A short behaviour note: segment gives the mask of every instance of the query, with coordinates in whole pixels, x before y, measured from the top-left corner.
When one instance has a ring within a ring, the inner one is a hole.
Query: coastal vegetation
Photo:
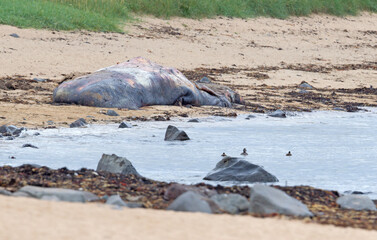
[[[265,16],[283,19],[292,16],[304,16],[321,13],[339,16],[350,15],[355,15],[363,11],[377,12],[377,0],[0,0],[0,24],[6,24],[26,28],[44,28],[58,30],[65,30],[84,29],[94,31],[101,31],[122,32],[122,24],[134,18],[135,14],[140,15],[146,14],[164,18],[176,17],[197,18],[209,18],[219,16],[246,18]]]

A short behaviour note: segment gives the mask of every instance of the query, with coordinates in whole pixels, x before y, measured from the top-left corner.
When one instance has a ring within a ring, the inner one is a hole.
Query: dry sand
[[[201,77],[208,76],[216,82],[230,86],[243,95],[249,106],[246,110],[265,111],[280,108],[289,110],[330,109],[348,104],[377,106],[377,30],[376,26],[377,14],[364,13],[360,16],[339,18],[325,15],[289,19],[285,20],[261,18],[247,20],[223,18],[201,20],[179,19],[163,20],[147,17],[125,26],[127,34],[107,33],[96,33],[81,31],[70,32],[24,29],[4,25],[0,25],[0,124],[11,124],[43,127],[48,120],[54,121],[56,125],[64,125],[79,117],[93,116],[97,122],[118,121],[128,116],[148,116],[168,112],[172,115],[188,112],[189,115],[205,115],[212,114],[212,109],[204,108],[187,109],[183,108],[149,107],[141,111],[121,111],[121,117],[111,118],[100,113],[101,109],[72,106],[57,107],[52,105],[52,91],[62,79],[74,73],[79,74],[88,73],[140,55],[163,65],[177,68],[183,71],[190,80],[196,80]],[[297,85],[303,81],[312,84],[316,89],[309,95],[298,94]],[[33,78],[49,79],[47,83],[36,83]],[[226,114],[232,110],[215,109]],[[12,33],[19,34],[19,38],[10,37]],[[367,90],[371,85],[375,85],[373,90]]]
[[[189,239],[249,239],[270,240],[285,239],[289,240],[299,239],[321,240],[325,239],[338,240],[358,239],[362,240],[377,239],[377,232],[358,229],[342,228],[326,225],[308,224],[303,222],[272,219],[264,219],[245,216],[217,215],[211,215],[199,213],[183,213],[157,210],[129,209],[116,210],[104,205],[53,202],[24,198],[13,198],[0,196],[0,239],[8,240],[31,239],[46,239],[50,240],[69,239],[101,239],[162,239],[166,240]]]

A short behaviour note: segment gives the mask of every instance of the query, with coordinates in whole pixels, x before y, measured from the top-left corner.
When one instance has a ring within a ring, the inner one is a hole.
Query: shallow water
[[[377,199],[377,126],[377,109],[369,108],[367,112],[350,113],[342,112],[326,112],[298,113],[285,119],[267,117],[263,114],[255,114],[256,118],[246,120],[244,115],[234,118],[210,117],[201,119],[201,123],[188,123],[186,119],[178,119],[167,122],[131,122],[136,126],[130,129],[118,129],[118,124],[100,125],[91,125],[87,128],[73,129],[68,128],[40,130],[41,136],[31,136],[10,141],[0,140],[0,165],[17,166],[26,163],[33,163],[54,168],[67,167],[71,169],[88,168],[95,169],[102,153],[115,154],[128,158],[142,176],[157,180],[190,183],[203,182],[202,178],[220,161],[222,152],[232,156],[239,156],[245,146],[248,150],[249,154],[245,159],[255,164],[261,165],[280,180],[280,185],[308,185],[330,190],[371,192],[370,197]],[[187,132],[192,140],[183,142],[167,142],[163,141],[166,128],[170,123]],[[39,149],[21,148],[24,143],[30,143],[39,147]],[[289,151],[293,152],[291,158],[284,155]],[[13,155],[17,159],[9,159]],[[29,130],[29,134],[36,132]]]

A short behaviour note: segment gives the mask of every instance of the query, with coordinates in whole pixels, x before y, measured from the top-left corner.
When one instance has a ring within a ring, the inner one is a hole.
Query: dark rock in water
[[[299,86],[299,88],[313,89],[313,86],[312,86],[306,82],[305,81],[301,82],[301,84]]]
[[[89,202],[99,200],[99,198],[95,195],[89,192],[79,191],[70,189],[56,188],[46,188],[34,186],[24,186],[18,191],[14,194],[12,195],[17,196],[26,196],[40,199],[48,197],[54,197],[59,200],[61,201],[76,202]]]
[[[129,123],[123,121],[119,126],[118,128],[132,128],[132,125]]]
[[[188,191],[191,191],[199,194],[202,196],[207,197],[211,197],[217,194],[218,193],[214,190],[211,190],[207,188],[203,187],[197,187],[175,183],[173,184],[167,188],[164,194],[164,199],[168,201],[173,200],[174,200],[182,194]]]
[[[239,94],[224,86],[219,86],[215,87],[204,85],[200,83],[195,84],[191,82],[180,72],[173,68],[166,68],[141,57],[138,57],[123,63],[108,67],[88,75],[64,82],[55,89],[53,95],[53,101],[57,103],[67,103],[99,107],[118,108],[137,109],[144,106],[153,105],[174,105],[177,103],[184,105],[190,104],[195,106],[206,105],[211,105],[227,107],[232,107],[232,102],[241,103],[243,101]]]
[[[28,148],[26,147],[33,148],[37,149],[39,148],[34,145],[30,144],[25,144],[21,147],[24,148]]]
[[[6,140],[14,140],[15,138],[16,137],[9,136],[4,139]]]
[[[259,166],[251,163],[247,161],[236,158],[231,158],[233,157],[225,156],[221,161],[217,163],[216,167],[204,178],[204,180],[221,181],[244,181],[252,183],[257,182],[278,182],[278,179],[273,175],[269,173]]]
[[[14,33],[10,34],[9,36],[16,38],[20,38],[20,36],[18,34]]]
[[[0,128],[0,132],[3,136],[5,133],[10,133],[10,130],[7,125],[2,125]]]
[[[368,196],[364,195],[346,195],[339,197],[336,201],[336,203],[340,205],[340,207],[344,209],[348,209],[359,210],[359,211],[364,210],[377,211],[376,206],[374,203]]]
[[[360,110],[357,106],[347,105],[346,107],[346,111],[349,112],[356,112]]]
[[[202,78],[196,82],[200,83],[211,83],[211,81],[208,77],[204,77]]]
[[[87,121],[86,123],[85,119],[81,118],[77,120],[70,124],[70,128],[74,128],[83,127],[87,125]]]
[[[268,116],[273,117],[282,118],[286,118],[286,115],[284,111],[280,110],[277,110],[273,112],[268,114]]]
[[[195,118],[196,119],[192,119],[188,120],[188,122],[192,122],[196,123],[200,122],[199,119]]]
[[[257,118],[253,115],[249,115],[244,119],[249,120],[252,118]]]
[[[120,157],[114,154],[111,155],[103,154],[102,157],[99,162],[96,170],[97,172],[102,171],[119,174],[128,175],[132,174],[137,176],[141,176],[140,175],[129,160],[123,157]]]
[[[39,136],[40,134],[41,133],[37,132],[32,135],[36,136]]]
[[[207,202],[205,198],[197,193],[191,191],[187,191],[189,192],[186,192],[181,195],[176,199],[168,206],[167,210],[181,211],[188,212],[195,212],[212,213],[212,210],[209,203]]]
[[[116,111],[112,110],[107,110],[106,115],[111,116],[119,116],[119,115]]]
[[[340,111],[344,111],[346,110],[340,107],[334,107],[333,110]]]
[[[169,125],[166,131],[165,136],[165,141],[173,141],[177,140],[181,141],[190,140],[190,139],[186,133],[184,131],[180,130],[174,126],[170,125]]]
[[[229,213],[233,214],[237,214],[243,212],[247,212],[249,208],[249,202],[246,197],[243,196],[239,194],[219,194],[211,197],[211,201],[212,199],[219,207],[221,209]]]
[[[296,199],[288,195],[282,191],[278,189],[268,186],[258,184],[250,188],[250,206],[249,211],[253,213],[268,214],[277,213],[286,215],[301,216],[303,217],[308,216],[313,216],[313,214],[308,210],[307,206]]]

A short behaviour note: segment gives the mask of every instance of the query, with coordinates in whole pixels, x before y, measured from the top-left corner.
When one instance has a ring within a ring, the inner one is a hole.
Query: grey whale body
[[[191,82],[179,71],[173,68],[166,68],[141,57],[137,57],[128,61],[99,70],[91,74],[87,75],[68,81],[61,83],[54,91],[52,100],[56,103],[63,103],[110,108],[118,108],[137,109],[144,106],[153,105],[161,105],[188,104],[197,106],[206,105],[210,105],[226,107],[231,107],[233,102],[242,103],[242,98],[236,93],[227,87],[219,85],[212,89],[204,84]]]

